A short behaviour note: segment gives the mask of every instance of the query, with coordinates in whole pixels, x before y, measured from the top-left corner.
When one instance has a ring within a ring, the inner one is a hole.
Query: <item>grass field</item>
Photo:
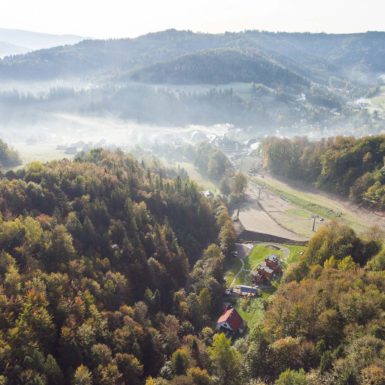
[[[302,246],[292,245],[286,245],[286,246],[290,251],[290,253],[286,261],[287,264],[289,265],[289,264],[298,262],[298,261],[300,257],[303,253],[306,247]]]
[[[261,324],[264,318],[265,306],[270,300],[270,298],[274,293],[276,289],[275,285],[270,287],[263,290],[260,297],[254,298],[239,298],[236,303],[235,307],[241,316],[247,323],[249,331]]]
[[[238,258],[234,258],[230,259],[228,258],[225,263],[225,281],[227,286],[230,286],[234,278],[234,277],[241,268],[242,266],[241,262]],[[235,284],[241,284],[240,278],[239,276]]]
[[[384,226],[384,220],[377,216],[367,211],[356,208],[348,202],[333,198],[317,192],[304,191],[267,176],[263,178],[255,177],[250,180],[253,186],[262,186],[276,196],[270,199],[281,199],[287,201],[290,207],[282,212],[272,213],[277,222],[289,229],[300,234],[311,235],[312,224],[311,215],[317,215],[328,220],[336,219],[348,225],[359,233],[366,231],[371,227],[375,225]],[[317,228],[321,223],[317,221]]]
[[[45,162],[64,158],[71,159],[75,156],[66,154],[62,151],[57,150],[55,145],[47,144],[43,144],[29,145],[22,143],[18,143],[13,146],[19,153],[21,157],[22,163],[24,165],[34,161],[38,161]]]
[[[283,251],[264,244],[260,244],[255,246],[249,255],[245,260],[245,268],[250,270],[254,270],[264,259],[270,255],[275,254],[281,257],[283,257]]]

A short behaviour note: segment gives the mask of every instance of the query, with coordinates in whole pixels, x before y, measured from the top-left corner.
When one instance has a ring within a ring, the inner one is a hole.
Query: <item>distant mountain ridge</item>
[[[20,119],[28,108],[32,113],[73,112],[84,115],[112,115],[120,119],[163,125],[216,124],[220,122],[263,132],[316,132],[320,137],[336,127],[341,127],[340,133],[355,134],[360,126],[365,133],[381,132],[385,118],[385,112],[380,103],[385,77],[385,32],[373,32],[345,35],[298,33],[277,33],[253,31],[238,33],[208,34],[185,31],[167,30],[162,32],[148,34],[134,39],[84,40],[79,43],[34,51],[23,55],[10,56],[0,60],[0,82],[4,91],[0,93],[0,113],[12,119]]]
[[[5,58],[0,63],[0,78],[29,78],[40,79],[67,76],[78,76],[93,73],[109,72],[122,73],[176,60],[186,55],[191,55],[209,50],[225,49],[236,50],[244,54],[261,55],[268,60],[272,60],[280,66],[317,82],[328,83],[331,78],[346,78],[353,81],[372,81],[385,72],[385,32],[372,32],[342,35],[299,33],[278,33],[251,31],[239,33],[207,34],[184,31],[169,30],[145,35],[134,39],[86,40],[74,45],[41,50],[21,56]]]
[[[29,50],[25,47],[20,46],[1,41],[0,42],[0,57],[2,57],[10,55],[22,54],[28,51]]]
[[[63,45],[75,44],[84,39],[83,37],[74,35],[59,35],[35,32],[13,29],[0,28],[0,58],[9,55],[23,54],[35,50],[46,48],[50,48]]]

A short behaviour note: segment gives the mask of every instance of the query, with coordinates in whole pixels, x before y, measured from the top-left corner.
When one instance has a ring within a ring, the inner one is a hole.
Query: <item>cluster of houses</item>
[[[269,283],[272,279],[282,273],[282,265],[278,255],[271,255],[262,262],[252,274],[252,278],[256,285],[265,284]],[[245,322],[236,310],[231,305],[227,305],[224,310],[223,314],[218,318],[216,326],[217,330],[232,333],[243,333],[246,326]],[[243,297],[254,297],[258,295],[258,286],[237,285],[233,288],[227,289],[226,292],[227,295],[236,294]]]
[[[282,273],[282,268],[280,258],[276,255],[270,255],[269,257],[265,258],[264,262],[257,267],[256,271],[252,273],[252,277],[255,284],[264,284],[268,283],[276,276]]]

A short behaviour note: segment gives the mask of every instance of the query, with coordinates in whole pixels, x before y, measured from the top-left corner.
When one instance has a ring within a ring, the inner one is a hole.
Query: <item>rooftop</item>
[[[229,324],[232,329],[235,330],[242,328],[244,324],[244,322],[240,315],[238,313],[234,308],[231,308],[224,312],[219,318],[217,322],[217,324],[225,323],[225,322]]]

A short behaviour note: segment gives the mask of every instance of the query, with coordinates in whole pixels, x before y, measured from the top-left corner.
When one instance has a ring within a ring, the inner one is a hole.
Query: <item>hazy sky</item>
[[[24,29],[52,33],[69,33],[92,37],[133,37],[149,32],[172,28],[208,32],[239,31],[247,29],[255,29],[276,31],[349,32],[372,30],[385,30],[385,0],[138,0],[0,0],[0,27]]]

